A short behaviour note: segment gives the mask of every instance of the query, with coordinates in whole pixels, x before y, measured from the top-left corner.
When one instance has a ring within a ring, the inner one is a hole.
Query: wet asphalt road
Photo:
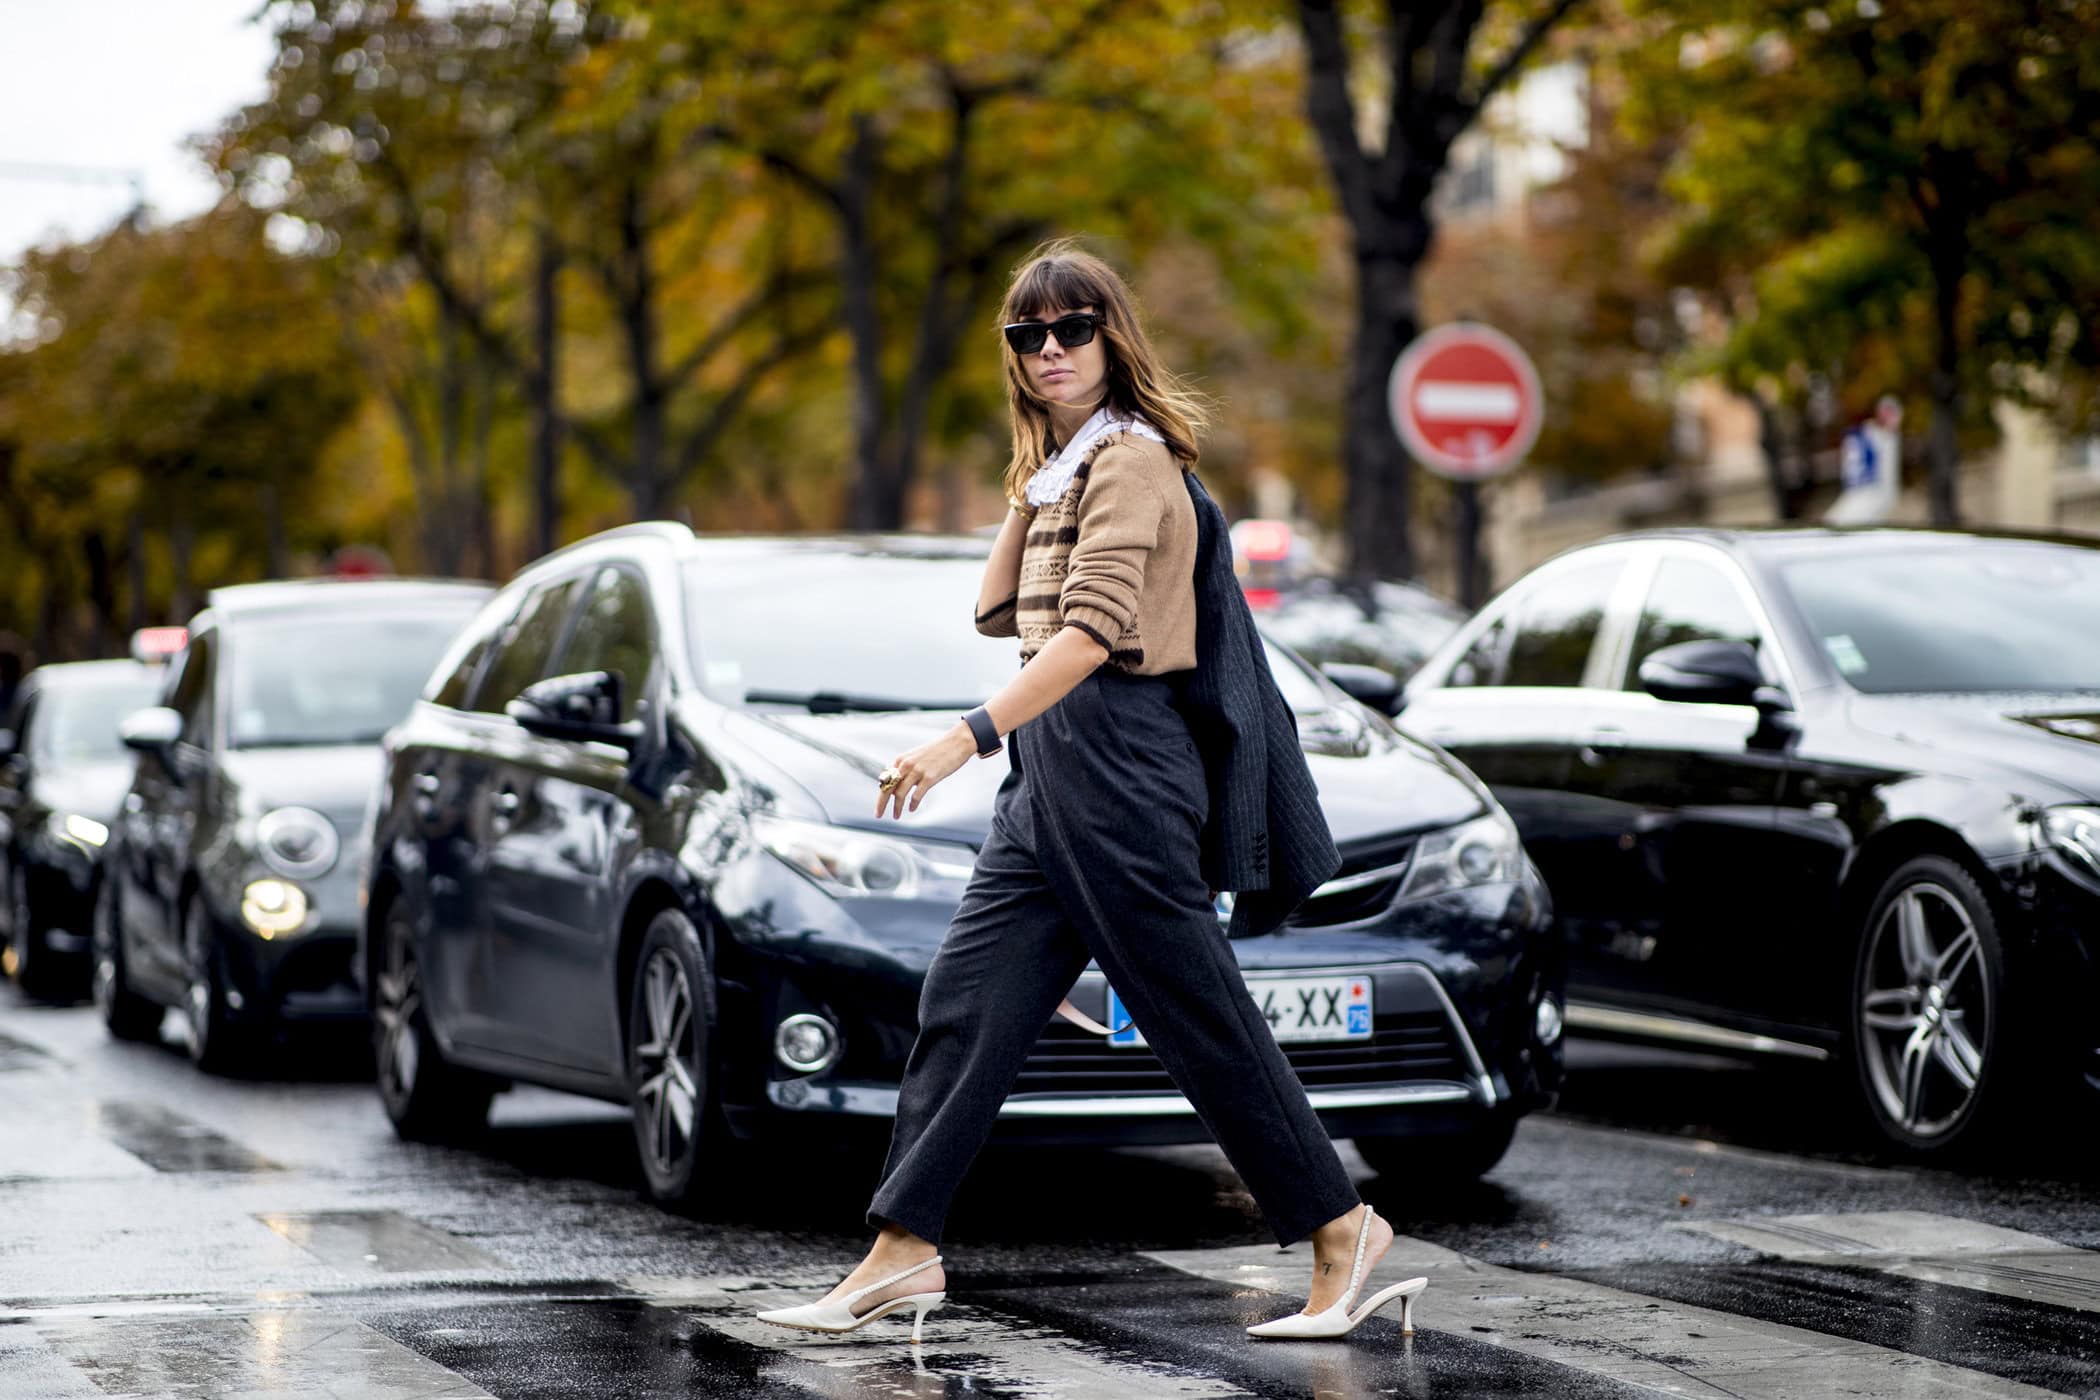
[[[463,1150],[397,1143],[352,1055],[277,1056],[271,1078],[207,1079],[179,1049],[112,1043],[88,1008],[34,1008],[0,985],[0,1396],[735,1396],[768,1397],[1941,1396],[2100,1395],[2100,1175],[2075,1124],[2050,1156],[1957,1172],[1883,1161],[1848,1130],[1845,1099],[1821,1075],[1578,1045],[1562,1109],[1526,1122],[1509,1157],[1479,1186],[1429,1197],[1344,1158],[1402,1235],[1377,1278],[1429,1275],[1415,1337],[1402,1338],[1394,1310],[1341,1342],[1258,1345],[1241,1328],[1297,1306],[1306,1251],[1277,1251],[1218,1153],[1208,1147],[1111,1152],[993,1150],[978,1165],[950,1225],[951,1305],[929,1318],[921,1347],[894,1321],[837,1339],[766,1328],[750,1311],[821,1294],[854,1260],[881,1142],[735,1154],[698,1218],[673,1217],[639,1200],[626,1118],[610,1107],[533,1090],[503,1096],[485,1142]]]

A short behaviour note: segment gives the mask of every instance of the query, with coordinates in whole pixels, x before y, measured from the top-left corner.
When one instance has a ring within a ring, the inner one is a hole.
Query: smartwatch
[[[977,745],[977,757],[984,758],[996,754],[1003,746],[994,724],[985,707],[979,706],[962,715],[963,720],[971,730]]]

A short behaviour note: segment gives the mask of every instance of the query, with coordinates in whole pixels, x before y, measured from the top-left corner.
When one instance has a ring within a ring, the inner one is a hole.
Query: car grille
[[[1414,834],[1380,836],[1339,846],[1342,864],[1326,884],[1331,885],[1366,872],[1397,867],[1389,877],[1364,885],[1324,894],[1317,892],[1307,898],[1287,921],[1290,926],[1313,927],[1343,923],[1371,916],[1386,907],[1398,894],[1411,866],[1411,858],[1417,838]]]
[[[1306,1089],[1337,1088],[1415,1080],[1471,1081],[1448,1019],[1438,1010],[1377,1016],[1370,1039],[1351,1042],[1305,1042],[1284,1044],[1284,1054]],[[1175,1085],[1150,1047],[1118,1047],[1087,1031],[1060,1020],[1053,1021],[1033,1046],[1011,1093],[1091,1094],[1174,1091]]]
[[[355,948],[354,940],[347,938],[323,938],[312,940],[294,947],[280,965],[275,978],[275,986],[279,995],[311,995],[325,993],[352,985],[351,964]]]

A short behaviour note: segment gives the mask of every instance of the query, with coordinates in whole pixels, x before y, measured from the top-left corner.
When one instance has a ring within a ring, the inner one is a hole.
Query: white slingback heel
[[[1367,1204],[1357,1243],[1349,1285],[1337,1301],[1319,1313],[1296,1312],[1246,1329],[1250,1336],[1266,1339],[1329,1339],[1343,1336],[1396,1298],[1402,1302],[1401,1324],[1403,1335],[1412,1335],[1414,1299],[1426,1289],[1427,1277],[1419,1277],[1386,1287],[1352,1309],[1356,1295],[1366,1280],[1364,1264],[1373,1213]]]
[[[771,1324],[814,1331],[838,1333],[849,1332],[889,1314],[907,1308],[915,1308],[911,1341],[921,1342],[924,1316],[944,1304],[946,1290],[907,1294],[885,1300],[858,1316],[852,1310],[853,1305],[868,1295],[902,1281],[942,1261],[939,1255],[834,1300],[756,1312],[757,1319]]]

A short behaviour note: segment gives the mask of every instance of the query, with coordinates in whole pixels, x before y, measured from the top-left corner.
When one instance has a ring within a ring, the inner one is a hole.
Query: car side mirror
[[[603,670],[546,678],[529,686],[506,705],[506,713],[528,732],[559,739],[610,743],[632,752],[644,732],[639,721],[621,722],[622,682],[620,675]]]
[[[172,708],[156,706],[135,711],[119,723],[117,732],[120,742],[127,748],[137,752],[165,756],[180,737],[183,726],[182,715]]]
[[[15,731],[11,729],[0,728],[0,761],[9,760],[16,756],[19,740]]]
[[[1354,699],[1388,717],[1398,713],[1401,701],[1401,681],[1391,673],[1379,667],[1364,664],[1340,662],[1326,662],[1319,668],[1326,677]]]
[[[1691,703],[1754,705],[1763,712],[1790,709],[1782,690],[1767,684],[1754,647],[1741,641],[1703,640],[1680,643],[1659,649],[1640,663],[1639,678],[1645,691],[1663,700]]]

